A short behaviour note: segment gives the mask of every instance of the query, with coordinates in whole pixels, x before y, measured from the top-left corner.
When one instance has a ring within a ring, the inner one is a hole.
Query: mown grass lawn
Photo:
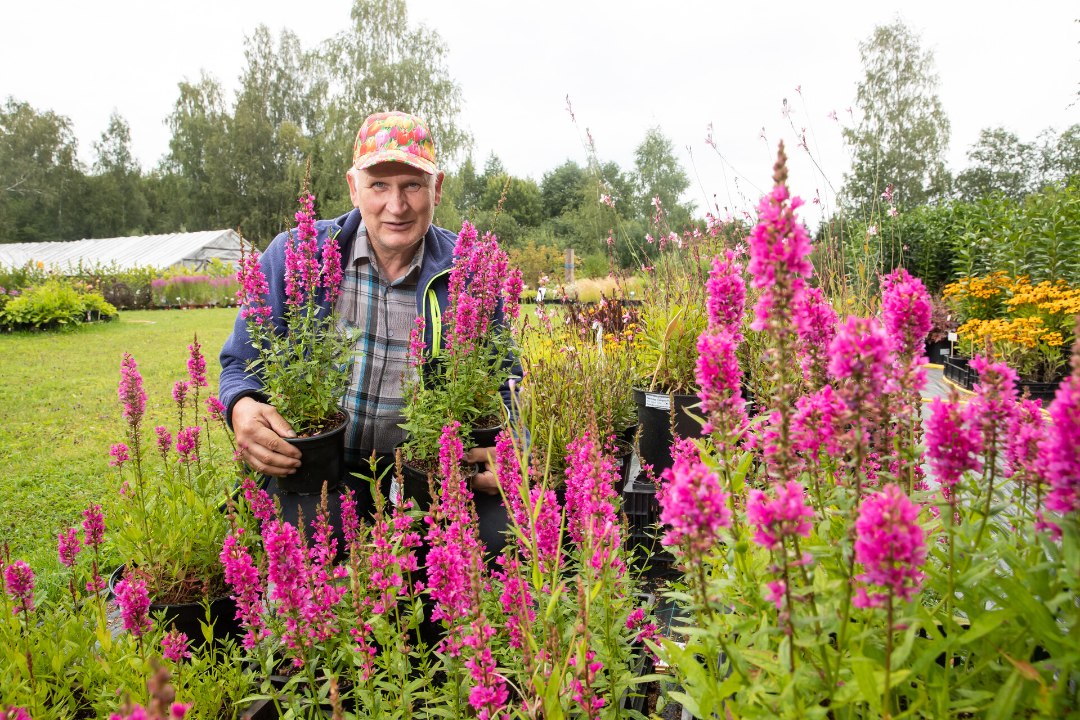
[[[14,557],[26,558],[42,569],[56,567],[55,544],[57,531],[81,520],[80,513],[90,503],[108,504],[119,483],[115,470],[108,465],[109,445],[125,439],[117,391],[122,353],[130,352],[138,363],[148,397],[146,432],[161,423],[175,432],[177,420],[171,397],[173,382],[187,377],[188,346],[197,334],[206,358],[211,391],[216,391],[219,368],[217,355],[232,326],[236,309],[125,311],[113,322],[53,332],[0,334],[0,519],[0,545],[8,543]]]

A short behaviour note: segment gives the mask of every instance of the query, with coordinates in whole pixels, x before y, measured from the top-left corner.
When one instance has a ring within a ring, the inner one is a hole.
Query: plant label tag
[[[400,504],[403,493],[403,488],[395,475],[392,479],[390,490],[390,496],[389,498],[393,506],[396,507]]]
[[[652,408],[666,411],[670,410],[670,400],[669,396],[655,393],[645,393],[645,404],[647,408]]]
[[[958,336],[956,332],[949,332],[948,335],[948,341],[951,342],[955,342],[958,340]]]

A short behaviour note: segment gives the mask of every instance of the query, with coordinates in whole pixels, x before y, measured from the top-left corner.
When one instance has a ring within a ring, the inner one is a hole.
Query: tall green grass
[[[237,314],[235,309],[127,311],[110,323],[81,326],[58,332],[0,334],[0,544],[9,543],[14,556],[30,560],[40,572],[56,566],[55,545],[57,531],[81,520],[80,513],[90,503],[108,504],[119,483],[114,469],[107,464],[110,444],[124,440],[125,427],[121,417],[117,389],[122,353],[129,352],[136,358],[148,394],[147,431],[160,423],[175,431],[177,420],[171,394],[173,383],[187,377],[188,346],[196,334],[206,357],[210,391],[216,392],[219,366],[216,358]]]

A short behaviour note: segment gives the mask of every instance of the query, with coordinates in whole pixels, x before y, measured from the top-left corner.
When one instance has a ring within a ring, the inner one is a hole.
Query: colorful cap
[[[354,148],[353,167],[361,169],[385,162],[398,162],[406,164],[433,175],[438,172],[435,162],[435,146],[427,125],[419,118],[402,112],[387,112],[370,115],[364,122],[357,134]]]

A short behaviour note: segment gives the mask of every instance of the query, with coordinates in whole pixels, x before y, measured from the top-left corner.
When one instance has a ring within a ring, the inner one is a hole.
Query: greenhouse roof
[[[213,230],[197,232],[82,240],[0,244],[0,267],[22,267],[29,262],[40,263],[51,269],[62,271],[82,266],[127,269],[138,267],[166,268],[176,265],[184,265],[195,269],[205,267],[213,257],[225,262],[237,263],[240,256],[240,237],[234,230]]]

